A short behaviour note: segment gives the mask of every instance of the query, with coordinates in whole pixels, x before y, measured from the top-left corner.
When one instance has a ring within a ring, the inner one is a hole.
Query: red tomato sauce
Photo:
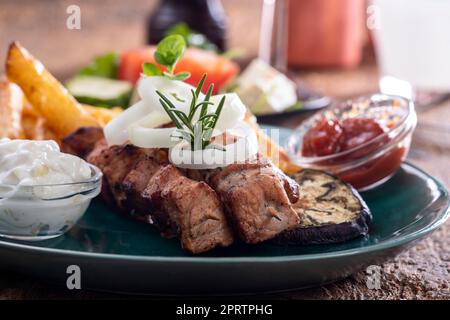
[[[391,150],[382,156],[370,161],[365,164],[347,171],[339,173],[338,176],[343,180],[349,183],[357,189],[365,187],[373,184],[393,174],[400,166],[406,153],[406,147],[396,147]]]
[[[351,150],[368,142],[384,133],[383,128],[375,120],[367,118],[350,118],[342,120],[323,120],[306,132],[303,138],[303,147],[301,152],[303,157],[317,157],[328,156]],[[403,147],[395,147],[384,154],[357,167],[350,170],[337,173],[340,178],[358,188],[370,185],[394,173],[400,165],[407,150]],[[358,149],[336,158],[325,160],[319,164],[330,165],[341,164],[364,157],[386,144],[390,142],[390,138],[386,136],[375,143],[371,143],[364,147]]]

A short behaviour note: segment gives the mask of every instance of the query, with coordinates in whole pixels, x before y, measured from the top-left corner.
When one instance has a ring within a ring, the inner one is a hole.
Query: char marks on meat
[[[256,163],[233,164],[212,173],[209,179],[210,184],[219,195],[241,238],[248,243],[256,243],[270,239],[282,232],[297,226],[299,222],[299,218],[292,206],[290,199],[298,200],[298,185],[287,183],[285,174],[281,176],[279,171],[269,162],[260,158]]]
[[[143,160],[152,157],[160,149],[149,149],[139,148],[130,144],[126,144],[122,145],[115,145],[104,148],[94,156],[90,155],[88,156],[88,160],[102,170],[108,186],[117,206],[122,210],[126,210],[126,193],[123,187],[123,182],[128,173],[135,168],[138,163]]]
[[[158,171],[166,161],[158,161],[158,159],[148,157],[139,161],[136,165],[125,177],[121,185],[122,189],[126,195],[126,199],[124,203],[125,210],[138,216],[148,215],[149,211],[147,201],[142,197],[142,193],[152,178]]]

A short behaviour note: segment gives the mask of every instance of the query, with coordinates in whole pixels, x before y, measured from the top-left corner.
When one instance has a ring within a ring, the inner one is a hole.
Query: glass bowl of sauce
[[[91,172],[91,178],[85,181],[72,183],[24,186],[16,186],[0,184],[0,237],[25,241],[42,241],[60,236],[71,229],[85,213],[92,199],[100,193],[102,173],[97,167],[89,164]]]
[[[330,107],[308,119],[299,126],[289,138],[286,148],[292,160],[298,165],[304,168],[314,168],[332,173],[361,191],[373,188],[388,180],[396,171],[407,156],[410,146],[412,135],[417,123],[417,116],[412,102],[401,97],[378,94],[365,96]]]
[[[102,173],[98,168],[77,157],[61,152],[55,141],[40,141],[0,139],[0,237],[29,241],[40,241],[60,236],[73,227],[86,211],[92,199],[100,193],[102,181]]]

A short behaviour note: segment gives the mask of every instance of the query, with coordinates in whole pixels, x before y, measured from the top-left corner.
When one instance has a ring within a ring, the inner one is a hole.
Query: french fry
[[[60,138],[66,136],[82,126],[98,126],[101,124],[79,104],[68,92],[59,81],[54,78],[45,68],[40,61],[36,59],[24,48],[18,42],[13,42],[9,48],[6,64],[6,70],[8,78],[22,89],[27,99],[41,116],[45,118],[47,124],[55,133]]]
[[[0,82],[0,138],[6,138],[17,139],[25,137],[21,125],[21,115],[24,102],[24,95],[18,86],[3,78]]]
[[[103,128],[112,118],[113,118],[122,112],[124,110],[120,107],[116,107],[108,109],[99,107],[95,107],[90,105],[82,105],[84,109],[96,119]]]
[[[287,174],[293,174],[299,171],[301,168],[289,160],[288,156],[284,149],[267,136],[261,129],[257,123],[256,118],[249,110],[246,115],[244,121],[252,127],[256,135],[258,142],[261,154],[265,157],[269,159],[277,166],[283,171]]]

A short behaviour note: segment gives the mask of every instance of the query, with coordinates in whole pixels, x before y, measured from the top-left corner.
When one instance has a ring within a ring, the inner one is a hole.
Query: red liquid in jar
[[[351,150],[366,143],[383,134],[384,130],[375,120],[367,118],[351,118],[342,120],[323,120],[306,132],[303,138],[303,147],[301,152],[303,157],[319,157],[332,155]],[[407,150],[403,147],[395,147],[382,155],[359,166],[346,171],[337,173],[340,178],[358,188],[362,188],[372,184],[392,174],[400,165]],[[368,155],[382,146],[390,142],[390,138],[386,136],[375,143],[371,143],[364,147],[334,159],[324,160],[320,165],[332,165],[345,163]]]

